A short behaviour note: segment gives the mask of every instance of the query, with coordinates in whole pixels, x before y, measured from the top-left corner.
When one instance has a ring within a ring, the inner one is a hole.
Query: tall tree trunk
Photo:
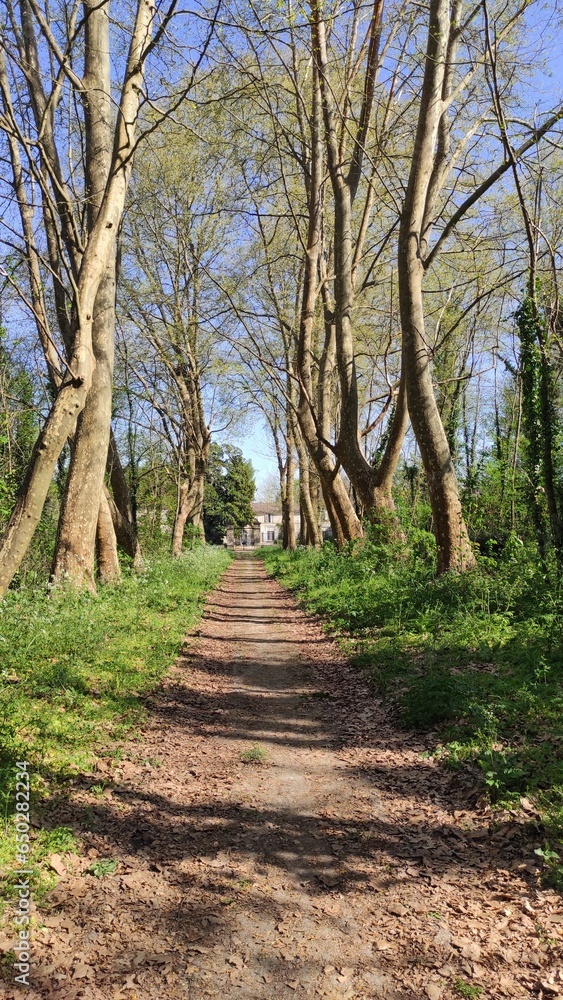
[[[311,119],[311,179],[309,187],[309,224],[297,356],[297,368],[299,376],[300,392],[297,412],[301,433],[319,474],[328,515],[331,522],[336,545],[363,535],[363,530],[346,490],[327,442],[316,424],[314,414],[314,390],[311,366],[312,360],[312,341],[317,299],[317,280],[321,247],[323,159],[321,135],[321,103],[318,70],[314,64],[313,71],[313,107]],[[324,373],[319,378],[319,394],[326,391],[329,376]],[[328,417],[326,413],[321,420],[321,432]]]
[[[403,339],[403,362],[407,391],[409,412],[427,477],[438,553],[438,573],[453,570],[466,570],[476,564],[464,521],[458,486],[448,442],[436,402],[430,370],[430,363],[424,335],[424,321],[422,303],[422,265],[415,252],[413,240],[407,237],[399,252],[400,260],[399,281]]]
[[[112,273],[107,273],[100,285],[95,306],[92,340],[95,364],[91,387],[78,421],[72,449],[71,461],[60,518],[51,578],[56,582],[64,581],[76,587],[86,587],[95,593],[95,552],[96,532],[103,489],[108,450],[111,418],[113,367],[113,327],[115,303],[115,284]]]
[[[287,444],[287,457],[285,477],[285,495],[282,499],[283,539],[283,548],[293,551],[296,547],[296,538],[294,512],[294,490],[295,464],[293,452],[293,444],[292,435],[290,435]]]
[[[356,246],[353,239],[353,207],[360,180],[373,102],[375,80],[379,61],[379,43],[383,5],[382,0],[373,0],[362,105],[348,171],[345,170],[343,146],[338,140],[337,116],[338,111],[329,79],[326,27],[321,6],[318,2],[311,3],[312,19],[311,24],[313,43],[321,97],[326,154],[334,202],[334,304],[327,304],[328,282],[323,282],[326,321],[334,324],[337,367],[341,391],[340,424],[335,451],[366,514],[371,520],[378,520],[378,511],[382,508],[382,519],[387,525],[394,508],[390,486],[407,426],[406,407],[398,413],[392,435],[392,444],[385,458],[383,469],[375,468],[369,463],[360,446],[359,421],[359,402],[352,320],[355,296],[354,279],[373,203],[372,188],[369,189]]]
[[[196,487],[194,495],[194,505],[188,519],[189,523],[199,530],[200,534],[199,540],[201,544],[205,544],[205,535],[203,529],[203,513],[205,484],[206,478],[205,474],[201,474],[196,477]]]
[[[409,419],[405,378],[402,373],[399,388],[391,421],[385,450],[378,467],[375,488],[377,499],[377,507],[380,512],[387,511],[393,516],[393,522],[396,526],[395,507],[392,494],[392,488],[394,476],[400,457]]]
[[[114,348],[116,244],[115,234],[109,250],[109,261],[99,286],[95,302],[92,330],[92,346],[95,363],[92,384],[77,424],[64,500],[59,523],[52,573],[54,582],[63,580],[77,587],[85,586],[95,592],[95,553],[96,533],[110,438]],[[83,0],[85,19],[85,69],[84,73],[86,132],[86,176],[88,231],[92,231],[100,209],[111,165],[112,141],[110,90],[109,17],[108,5],[99,5],[96,0]]]
[[[0,597],[7,590],[28,548],[40,518],[56,464],[63,447],[74,430],[77,416],[83,406],[91,381],[92,367],[90,355],[82,353],[71,360],[72,369],[76,376],[72,381],[67,380],[59,391],[46,423],[34,447],[28,470],[0,546]]]
[[[139,0],[123,84],[115,133],[113,162],[110,180],[105,189],[102,207],[81,259],[76,285],[72,339],[73,347],[69,365],[52,408],[33,451],[27,475],[0,545],[0,596],[7,589],[26,552],[40,517],[57,462],[64,445],[73,431],[90,389],[93,374],[92,319],[99,286],[114,258],[115,236],[122,216],[130,172],[140,95],[142,90],[144,60],[150,38],[154,12],[147,0]]]
[[[409,179],[400,224],[398,247],[399,294],[403,344],[402,359],[410,417],[426,473],[438,550],[438,571],[465,570],[476,565],[463,516],[457,480],[449,446],[439,412],[432,382],[429,352],[426,344],[422,292],[424,269],[423,257],[436,195],[437,177],[443,164],[437,158],[444,138],[438,131],[444,126],[444,89],[452,66],[446,64],[450,55],[450,13],[449,0],[431,0],[424,80],[420,103],[417,129]]]
[[[319,477],[322,494],[328,518],[331,528],[332,538],[337,548],[341,548],[346,542],[351,540],[345,532],[339,511],[335,505],[334,500],[334,494],[332,490],[330,482],[325,482],[321,474]]]

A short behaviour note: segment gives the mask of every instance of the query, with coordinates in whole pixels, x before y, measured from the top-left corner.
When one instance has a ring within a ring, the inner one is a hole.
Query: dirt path
[[[358,673],[347,667],[337,648],[256,561],[248,558],[236,559],[213,594],[200,627],[190,638],[169,679],[150,704],[150,725],[121,761],[99,761],[97,774],[84,776],[69,800],[56,806],[51,821],[81,830],[88,857],[62,859],[67,870],[48,899],[52,908],[34,942],[35,988],[24,996],[103,1000],[159,998],[242,998],[250,1000],[320,997],[353,1000],[434,1000],[464,996],[491,998],[556,997],[563,988],[557,957],[563,926],[557,895],[538,890],[533,845],[522,822],[508,815],[492,820],[469,779],[446,773],[427,757],[420,736],[394,730]],[[117,871],[99,879],[85,871],[98,859],[118,860]],[[245,763],[245,755],[265,759]]]

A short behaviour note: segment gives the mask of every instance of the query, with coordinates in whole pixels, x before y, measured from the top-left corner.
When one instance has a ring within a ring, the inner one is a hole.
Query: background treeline
[[[226,524],[250,518],[251,471],[228,442],[265,424],[277,462],[286,547],[319,543],[325,510],[337,548],[363,536],[369,523],[388,541],[412,540],[439,571],[473,569],[476,551],[498,554],[513,536],[528,545],[554,580],[563,558],[559,266],[562,234],[559,84],[554,79],[560,12],[529,3],[463,5],[439,0],[417,7],[396,0],[326,4],[199,4],[180,14],[173,3],[154,12],[142,3],[42,3],[22,0],[6,9],[0,51],[2,254],[0,497],[0,590],[33,576],[89,589],[119,578],[123,559],[141,569],[144,547],[167,544],[176,556],[197,538],[219,542]],[[292,515],[299,504],[302,534],[296,538]]]

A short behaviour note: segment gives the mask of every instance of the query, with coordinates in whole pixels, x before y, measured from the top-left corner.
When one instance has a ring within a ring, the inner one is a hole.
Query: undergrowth
[[[522,796],[531,796],[542,815],[547,843],[536,853],[547,858],[547,877],[563,888],[563,654],[560,642],[563,598],[557,585],[547,581],[540,565],[516,538],[510,538],[498,559],[480,557],[478,569],[463,575],[449,574],[436,578],[432,560],[424,550],[424,539],[417,538],[409,552],[394,550],[369,539],[338,553],[329,542],[319,550],[300,549],[293,553],[271,548],[260,551],[269,571],[298,594],[306,607],[324,617],[329,627],[343,636],[355,664],[367,671],[374,685],[406,727],[435,733],[435,753],[451,769],[476,764],[492,802],[508,806],[518,803]]]
[[[15,855],[12,816],[15,806],[16,761],[28,760],[32,788],[31,817],[36,816],[43,798],[63,791],[67,782],[89,766],[94,754],[121,754],[117,743],[144,720],[144,700],[175,659],[184,636],[200,612],[204,598],[232,557],[223,549],[203,545],[175,560],[165,556],[151,559],[143,575],[128,574],[120,585],[101,588],[98,596],[27,588],[9,592],[0,606],[0,805],[5,836],[1,838],[0,861],[8,896]],[[73,848],[72,831],[62,827],[52,830],[39,828],[33,834],[31,863],[38,892],[50,885],[41,865],[44,856]]]

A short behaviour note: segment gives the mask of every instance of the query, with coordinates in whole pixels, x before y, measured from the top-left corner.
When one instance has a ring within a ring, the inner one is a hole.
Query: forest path
[[[178,662],[149,704],[149,724],[135,743],[125,742],[123,760],[104,761],[53,812],[52,821],[80,829],[88,857],[65,859],[66,872],[49,896],[51,911],[34,944],[35,988],[24,996],[113,1000],[236,998],[256,1000],[314,997],[356,1000],[434,1000],[466,996],[488,998],[555,997],[563,986],[554,958],[562,927],[555,894],[538,890],[532,875],[533,849],[522,828],[510,815],[493,825],[471,777],[445,772],[434,759],[423,756],[425,744],[418,735],[395,729],[359,672],[348,667],[338,648],[255,558],[245,555],[235,559],[211,597],[200,625],[188,639]],[[108,857],[119,862],[116,871],[97,878],[85,869]]]

